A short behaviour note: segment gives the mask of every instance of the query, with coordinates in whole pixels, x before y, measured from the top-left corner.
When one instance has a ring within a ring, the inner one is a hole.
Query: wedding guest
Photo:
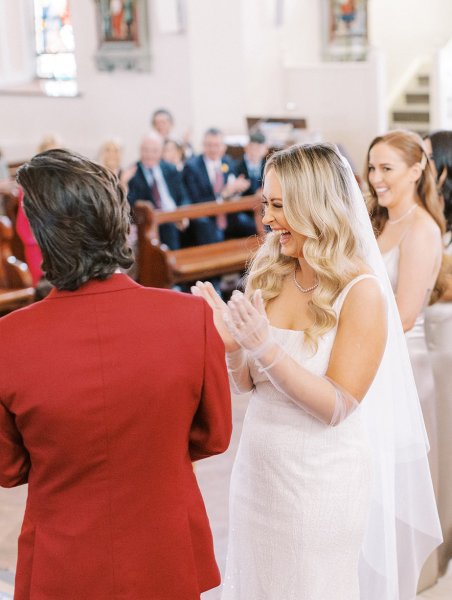
[[[0,216],[5,214],[6,209],[4,205],[4,196],[17,195],[18,187],[16,183],[10,176],[7,162],[5,161],[0,148]]]
[[[417,134],[408,131],[396,130],[374,139],[369,147],[367,177],[372,203],[371,208],[373,224],[378,236],[378,245],[382,253],[394,292],[408,347],[431,449],[429,459],[435,489],[438,490],[438,448],[436,402],[434,377],[426,342],[424,327],[424,312],[440,270],[442,253],[442,234],[444,230],[444,218],[440,208],[435,183],[421,139]],[[432,556],[423,576],[422,585],[428,587],[436,581],[438,575],[436,556]]]
[[[442,275],[437,283],[434,300],[438,300],[426,309],[425,327],[427,342],[434,372],[437,402],[439,451],[439,475],[438,504],[444,539],[444,543],[438,550],[440,575],[444,573],[452,556],[452,448],[450,442],[450,432],[452,428],[451,375],[452,367],[452,131],[437,131],[425,138],[424,143],[439,192],[446,222],[446,232],[443,238],[444,248]]]
[[[185,160],[185,154],[184,150],[183,145],[176,140],[170,138],[165,140],[163,148],[162,158],[167,162],[175,165],[178,171],[182,171],[184,166]]]
[[[169,110],[163,108],[159,108],[152,113],[151,120],[151,125],[154,130],[165,140],[170,138],[174,124],[174,120],[172,115]]]
[[[105,141],[100,147],[98,155],[98,162],[102,165],[108,168],[120,178],[122,173],[122,144],[117,140],[112,138]]]
[[[262,187],[263,174],[265,163],[265,158],[268,152],[268,147],[266,143],[265,137],[259,130],[250,135],[248,143],[246,144],[243,158],[236,162],[234,166],[234,172],[237,177],[244,177],[249,183],[248,188],[242,192],[242,195],[247,195],[259,193]],[[226,237],[242,237],[256,234],[255,220],[253,211],[230,215]]]
[[[28,483],[28,499],[19,541],[15,599],[45,598],[138,599],[199,599],[200,593],[220,583],[208,519],[191,462],[226,451],[231,433],[231,411],[223,344],[214,327],[211,311],[202,300],[172,291],[141,287],[117,269],[130,267],[132,254],[127,242],[129,207],[122,187],[111,171],[79,155],[62,150],[52,150],[34,157],[19,170],[18,181],[25,191],[24,206],[44,258],[44,269],[55,288],[44,300],[0,318],[0,486],[13,487]]]
[[[37,154],[51,149],[62,148],[62,143],[60,138],[57,134],[51,133],[46,133],[43,137],[38,145],[37,150]]]
[[[237,177],[234,174],[234,165],[232,159],[226,155],[226,146],[223,133],[218,128],[210,128],[205,133],[203,139],[203,153],[187,160],[183,172],[184,183],[192,203],[215,201],[222,202],[245,191],[249,186],[249,182],[241,175]],[[234,232],[230,229],[235,223],[224,215],[216,217],[198,219],[192,222],[189,229],[194,245],[198,245],[222,241],[225,237],[232,237]]]
[[[152,113],[151,122],[152,129],[162,137],[164,141],[175,137],[174,128],[174,119],[172,114],[167,108],[159,108]],[[181,138],[185,156],[188,157],[194,153],[190,139],[190,133],[187,129],[183,134]]]
[[[331,144],[293,146],[273,154],[266,162],[263,191],[263,223],[272,228],[249,268],[244,295],[237,291],[226,306],[210,285],[198,282],[192,292],[203,297],[213,307],[215,324],[225,344],[231,386],[234,393],[252,393],[231,478],[229,544],[222,600],[364,600],[413,600],[421,564],[442,539],[428,464],[423,422],[404,337],[393,294],[361,194],[349,164]]]
[[[8,165],[3,156],[1,149],[0,150],[0,183],[2,183],[9,179],[9,172]],[[1,188],[0,189],[0,193],[2,193]]]
[[[245,179],[249,181],[249,186],[242,194],[254,194],[261,189],[265,164],[265,158],[268,152],[268,146],[264,134],[258,130],[250,135],[248,143],[246,144],[243,158],[236,162],[235,167],[235,174],[238,176],[243,175]]]
[[[132,173],[128,174],[128,200],[132,207],[137,200],[146,200],[151,202],[156,209],[171,210],[184,203],[189,201],[183,184],[181,174],[174,165],[162,160],[163,144],[162,138],[157,133],[150,133],[143,138],[140,147],[140,158],[132,168]],[[159,239],[171,249],[177,249],[181,247],[182,242],[180,229],[173,223],[159,225]]]
[[[41,290],[37,297],[40,298],[51,290],[42,269],[42,255],[40,247],[36,241],[32,230],[23,209],[23,190],[19,187],[18,194],[18,204],[15,227],[18,235],[24,245],[25,260],[32,276],[32,282],[36,288],[41,281],[40,290]],[[59,137],[55,134],[49,133],[43,137],[37,148],[37,153],[41,153],[45,151],[62,147]]]

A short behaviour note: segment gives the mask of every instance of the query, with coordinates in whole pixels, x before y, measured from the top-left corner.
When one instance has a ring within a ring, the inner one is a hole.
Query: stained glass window
[[[70,14],[69,0],[34,0],[35,12],[36,67],[37,77],[42,80],[45,91],[48,95],[63,96],[72,96],[77,94],[75,50],[74,37]]]

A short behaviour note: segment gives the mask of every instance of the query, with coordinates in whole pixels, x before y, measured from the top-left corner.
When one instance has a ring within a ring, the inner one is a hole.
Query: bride
[[[226,306],[210,284],[198,282],[191,291],[204,297],[213,309],[216,325],[225,344],[231,387],[235,393],[252,393],[231,478],[229,544],[222,600],[410,600],[415,597],[418,574],[425,559],[441,538],[427,458],[426,436],[397,309],[361,195],[348,164],[332,145],[295,146],[273,154],[267,162],[263,190],[264,222],[271,230],[253,261],[247,276],[245,294],[236,292]]]

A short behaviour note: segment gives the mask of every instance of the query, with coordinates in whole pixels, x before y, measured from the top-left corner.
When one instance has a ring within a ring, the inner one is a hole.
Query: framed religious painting
[[[112,71],[116,69],[122,69],[138,71],[148,71],[150,67],[150,56],[148,10],[147,0],[94,0],[96,8],[98,39],[98,48],[95,58],[98,70]]]
[[[323,0],[323,59],[329,61],[361,61],[366,60],[368,47],[368,25],[367,0]]]

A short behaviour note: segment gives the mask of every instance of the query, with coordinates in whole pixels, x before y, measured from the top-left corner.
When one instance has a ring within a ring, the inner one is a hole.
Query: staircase
[[[422,137],[430,132],[430,76],[428,68],[424,68],[411,79],[405,90],[395,103],[390,112],[389,123],[391,129],[407,129],[419,133]]]

